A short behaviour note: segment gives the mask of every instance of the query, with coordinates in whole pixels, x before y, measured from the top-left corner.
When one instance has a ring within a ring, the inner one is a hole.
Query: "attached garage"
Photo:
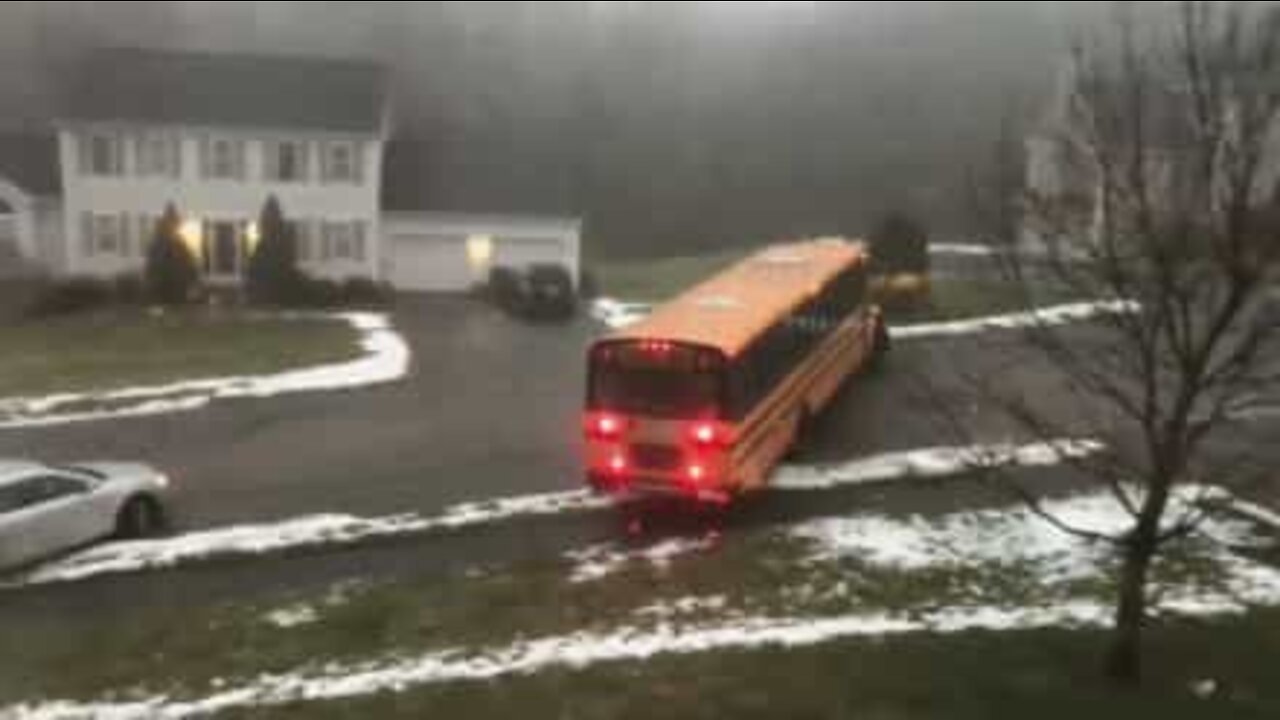
[[[428,235],[410,231],[398,233],[391,237],[393,259],[387,276],[398,290],[414,292],[464,292],[475,283],[476,278],[468,263],[465,248],[465,240],[454,237]]]
[[[487,280],[494,267],[522,268],[537,264],[555,264],[565,267],[576,280],[580,273],[581,221],[576,219],[504,216],[479,216],[436,213],[396,213],[385,216],[383,222],[384,242],[383,273],[398,290],[412,292],[451,293],[464,292]]]

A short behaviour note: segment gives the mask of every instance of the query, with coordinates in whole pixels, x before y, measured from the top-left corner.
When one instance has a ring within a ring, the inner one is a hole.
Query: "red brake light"
[[[707,477],[707,471],[705,467],[699,464],[694,464],[689,467],[687,471],[688,478],[693,484],[698,485],[702,483]]]
[[[591,438],[608,441],[620,439],[624,431],[626,423],[621,417],[606,413],[589,416],[586,425],[588,434]]]
[[[695,446],[702,448],[727,447],[732,443],[731,432],[729,428],[720,423],[712,421],[705,421],[697,423],[690,427],[688,437]]]
[[[693,435],[694,439],[698,444],[705,445],[712,445],[716,443],[719,436],[716,426],[712,424],[700,424],[694,428]]]
[[[616,436],[621,430],[621,425],[617,418],[610,416],[603,416],[598,420],[597,427],[598,433],[603,436]]]
[[[617,475],[621,475],[626,473],[628,469],[628,463],[626,457],[621,454],[616,454],[609,460],[609,467],[610,471]]]

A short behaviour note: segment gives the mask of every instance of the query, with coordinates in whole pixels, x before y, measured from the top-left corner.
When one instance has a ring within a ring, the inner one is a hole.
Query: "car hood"
[[[73,466],[85,469],[103,476],[101,481],[104,485],[137,488],[144,487],[159,490],[165,490],[168,486],[168,480],[164,473],[148,465],[140,463],[114,462],[82,462]]]

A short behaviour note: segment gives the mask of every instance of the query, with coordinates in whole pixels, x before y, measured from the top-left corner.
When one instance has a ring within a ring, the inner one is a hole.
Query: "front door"
[[[205,272],[208,279],[215,282],[232,282],[238,279],[240,267],[240,232],[238,224],[233,222],[210,222],[204,249]]]

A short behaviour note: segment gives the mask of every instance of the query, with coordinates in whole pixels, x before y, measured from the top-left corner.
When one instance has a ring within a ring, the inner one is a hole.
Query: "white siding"
[[[277,196],[288,219],[319,223],[326,221],[360,222],[367,228],[365,261],[314,262],[307,268],[318,275],[339,279],[356,276],[378,279],[381,231],[379,204],[383,143],[380,139],[301,134],[287,138],[279,132],[229,132],[216,129],[172,128],[164,130],[177,136],[181,155],[178,177],[141,177],[135,172],[136,150],[135,139],[147,132],[142,128],[120,129],[127,142],[124,177],[93,177],[80,172],[77,138],[84,130],[68,126],[59,133],[65,193],[65,263],[66,273],[107,276],[141,267],[141,256],[127,262],[84,256],[83,214],[125,213],[131,218],[159,215],[172,202],[185,219],[202,220],[211,219],[247,222],[256,220],[269,196]],[[315,158],[319,145],[336,138],[362,146],[361,184],[325,184],[318,181]],[[277,182],[267,179],[267,149],[273,142],[291,138],[311,146],[310,182]],[[202,151],[213,138],[230,138],[244,145],[243,179],[205,179],[207,167]]]

